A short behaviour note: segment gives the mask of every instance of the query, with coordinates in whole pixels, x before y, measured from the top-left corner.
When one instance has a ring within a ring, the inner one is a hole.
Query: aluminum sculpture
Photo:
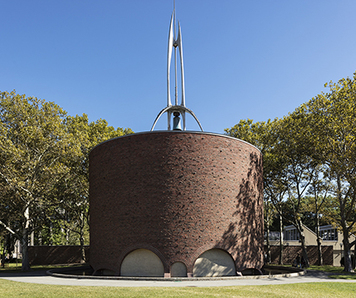
[[[151,129],[152,132],[157,122],[162,115],[167,112],[168,128],[166,129],[171,130],[171,118],[172,114],[175,116],[174,121],[173,130],[182,130],[179,116],[182,115],[183,125],[183,130],[186,130],[186,119],[185,114],[187,113],[193,116],[202,131],[203,131],[202,127],[199,121],[193,112],[185,106],[185,90],[184,77],[183,54],[182,40],[181,27],[178,21],[178,35],[176,39],[176,27],[175,8],[171,17],[169,31],[168,44],[167,67],[167,107],[161,110],[155,120]],[[172,105],[170,89],[170,74],[172,55],[173,49],[174,47],[175,71],[175,103],[176,104]],[[179,50],[181,81],[181,104],[178,104],[177,76],[177,75],[177,46]]]

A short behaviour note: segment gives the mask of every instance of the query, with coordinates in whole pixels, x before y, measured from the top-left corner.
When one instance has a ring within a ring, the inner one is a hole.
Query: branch
[[[1,172],[0,171],[0,176],[2,177],[12,190],[14,193],[18,193],[20,197],[20,199],[24,202],[26,202],[22,195],[21,196],[20,192],[17,187],[15,187],[13,183],[11,183],[7,177],[8,176],[6,176]]]
[[[354,242],[349,243],[349,249],[352,249],[350,248],[354,245],[356,245],[356,240],[352,241]]]
[[[20,239],[19,235],[15,232],[13,230],[0,220],[0,225],[1,225],[8,231],[12,234],[14,235],[19,239]]]

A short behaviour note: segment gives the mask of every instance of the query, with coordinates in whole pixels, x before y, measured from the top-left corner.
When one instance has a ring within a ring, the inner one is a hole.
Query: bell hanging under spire
[[[173,115],[174,115],[173,122],[173,130],[177,130],[181,131],[182,130],[181,125],[180,113],[178,112],[174,112]]]

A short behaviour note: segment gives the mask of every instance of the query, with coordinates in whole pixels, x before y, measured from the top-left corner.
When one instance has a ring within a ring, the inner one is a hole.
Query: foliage
[[[58,106],[53,103],[31,97],[27,98],[23,95],[18,95],[14,92],[9,93],[3,92],[0,97],[0,121],[0,177],[5,194],[2,198],[0,208],[1,222],[11,229],[18,239],[21,239],[24,253],[24,270],[29,268],[27,257],[27,239],[29,232],[51,215],[57,202],[53,194],[54,186],[56,182],[68,173],[69,169],[65,163],[66,154],[71,150],[69,137],[66,133],[64,124],[65,112]]]
[[[350,244],[348,239],[355,226],[356,220],[356,72],[352,78],[341,79],[338,83],[331,83],[324,85],[329,87],[330,91],[327,93],[321,93],[306,104],[305,110],[310,116],[309,127],[314,130],[313,137],[315,141],[315,158],[326,167],[325,176],[333,184],[333,208],[329,208],[329,216],[333,218],[335,223],[343,232],[344,239],[345,267],[345,271],[352,272],[350,254]]]
[[[345,271],[351,271],[350,252],[351,245],[348,240],[350,233],[356,230],[356,72],[353,78],[342,79],[336,84],[332,83],[326,84],[331,90],[327,93],[322,93],[281,119],[277,119],[273,121],[253,123],[250,119],[241,121],[231,129],[225,129],[228,135],[240,138],[257,146],[264,155],[264,186],[265,200],[270,200],[280,215],[296,227],[300,234],[302,245],[304,240],[303,229],[303,218],[310,223],[311,215],[315,220],[315,225],[319,226],[321,217],[342,230],[344,235]],[[305,258],[307,252],[303,249]]]
[[[22,242],[23,254],[23,270],[29,270],[27,255],[28,235],[36,231],[37,241],[50,244],[68,244],[70,238],[68,231],[77,233],[80,244],[84,246],[85,238],[88,242],[88,159],[89,151],[97,144],[110,138],[132,133],[130,129],[115,129],[102,119],[89,123],[87,115],[72,117],[68,116],[64,110],[54,103],[32,97],[17,94],[13,92],[0,92],[0,225]]]

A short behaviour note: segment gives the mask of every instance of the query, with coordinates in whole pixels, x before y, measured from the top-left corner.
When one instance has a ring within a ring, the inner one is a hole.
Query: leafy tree
[[[318,153],[317,157],[321,163],[328,167],[329,179],[333,180],[334,187],[333,188],[336,207],[334,217],[337,223],[341,228],[343,233],[344,251],[345,260],[344,265],[344,270],[348,272],[352,271],[350,252],[349,236],[355,225],[356,219],[355,210],[356,206],[356,128],[356,72],[353,77],[339,80],[338,83],[332,83],[326,84],[331,90],[327,93],[321,93],[306,104],[306,111],[311,115],[309,125],[314,130],[315,148]]]
[[[285,197],[288,213],[286,219],[295,226],[300,236],[303,257],[307,268],[309,265],[309,261],[306,249],[305,240],[303,220],[303,214],[305,211],[305,199],[308,190],[315,176],[318,163],[312,156],[315,147],[313,135],[313,130],[307,125],[308,121],[308,115],[305,111],[303,104],[292,113],[280,120],[276,127],[277,141],[274,148],[275,153],[284,164],[283,171],[284,180],[283,185],[286,189]]]
[[[64,127],[65,112],[60,107],[53,103],[31,97],[27,98],[23,95],[17,95],[14,91],[10,93],[6,92],[0,93],[0,169],[1,185],[7,194],[1,198],[0,223],[21,241],[23,258],[22,263],[22,270],[29,270],[28,249],[28,236],[37,223],[50,215],[48,211],[57,203],[53,194],[53,187],[55,183],[68,173],[69,169],[65,164],[66,152],[70,151],[70,141]]]
[[[314,220],[314,224],[312,225],[316,227],[317,242],[318,252],[318,265],[321,266],[323,265],[322,251],[321,246],[321,242],[322,240],[320,236],[321,217],[324,216],[324,222],[326,218],[325,214],[327,213],[329,208],[332,208],[332,198],[330,195],[331,185],[325,175],[325,170],[323,165],[317,166],[312,180],[308,190],[308,196],[305,197],[305,211],[310,212]],[[330,224],[330,221],[326,223]]]
[[[284,200],[287,189],[286,185],[284,181],[284,176],[276,174],[277,175],[273,176],[277,179],[274,181],[270,180],[265,182],[265,190],[264,188],[265,196],[265,200],[270,200],[278,216],[278,225],[280,237],[279,246],[280,246],[279,253],[279,264],[283,266],[283,250],[284,246],[283,239],[283,220],[285,217],[285,209],[286,209]],[[272,178],[271,172],[268,178]]]
[[[265,130],[269,126],[262,122],[255,123],[251,120],[242,120],[232,128],[224,130],[231,136],[235,136],[253,144],[261,150],[264,156],[264,186],[265,198],[269,198],[273,203],[279,214],[282,215],[282,206],[287,205],[289,209],[284,212],[290,214],[286,218],[298,229],[301,239],[304,258],[308,261],[304,244],[303,225],[303,219],[309,214],[314,214],[317,228],[319,225],[320,213],[323,208],[323,218],[328,218],[332,224],[340,227],[343,233],[345,264],[345,271],[352,272],[350,249],[356,242],[349,243],[350,233],[356,229],[356,93],[356,72],[352,78],[341,79],[338,83],[325,84],[331,89],[328,93],[322,93],[298,108],[292,113],[282,119],[267,123],[272,126]],[[307,207],[311,202],[314,208]],[[320,248],[320,238],[318,242]]]
[[[1,188],[0,213],[0,225],[22,242],[22,270],[29,270],[28,249],[28,235],[36,230],[40,241],[55,244],[63,243],[63,235],[68,238],[68,230],[78,234],[79,242],[83,248],[88,232],[88,212],[89,208],[88,195],[88,161],[89,151],[97,144],[108,139],[133,132],[129,129],[115,129],[102,119],[89,123],[86,115],[73,117],[67,116],[65,111],[56,104],[35,98],[17,94],[13,92],[0,92],[0,184]]]

